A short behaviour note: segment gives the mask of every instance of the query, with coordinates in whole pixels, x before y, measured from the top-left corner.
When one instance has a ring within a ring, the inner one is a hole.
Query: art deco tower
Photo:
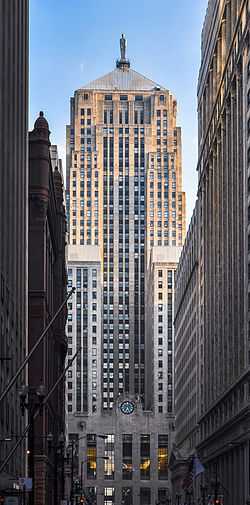
[[[103,385],[103,409],[112,408],[115,396],[120,392],[144,394],[145,374],[144,364],[145,328],[145,274],[151,246],[182,245],[185,232],[185,201],[182,189],[181,158],[181,131],[176,126],[176,101],[169,91],[131,69],[123,53],[115,70],[76,91],[71,101],[71,123],[68,129],[67,162],[67,203],[70,241],[71,245],[98,245],[101,250],[103,281],[103,370],[105,381]]]
[[[69,411],[87,414],[108,414],[110,420],[120,399],[133,399],[141,408],[154,408],[153,398],[145,399],[147,351],[152,352],[147,343],[146,313],[147,281],[152,249],[159,247],[164,249],[182,246],[185,234],[185,196],[182,189],[181,154],[181,131],[176,125],[177,104],[175,98],[168,90],[130,68],[130,63],[126,57],[126,42],[123,36],[120,41],[121,55],[113,71],[77,90],[71,101],[71,120],[67,130],[67,190],[66,199],[69,228],[69,254],[71,283],[77,283],[77,265],[80,290],[81,276],[85,275],[85,312],[85,329],[86,333],[85,352],[73,370],[73,393],[67,389],[71,399],[68,403]],[[87,407],[85,403],[76,408],[77,391],[86,391],[92,389],[92,398]],[[69,336],[74,346],[76,326],[74,322],[76,306],[68,312],[73,324],[69,324]],[[101,341],[101,363],[96,359]],[[74,376],[78,376],[78,388],[75,393]],[[93,303],[95,308],[94,321],[92,311]],[[97,304],[101,304],[101,317]],[[86,351],[88,355],[88,365],[86,365]],[[95,270],[91,274],[91,263]],[[102,316],[102,326],[98,323]],[[98,429],[104,431],[104,425]],[[79,321],[81,316],[79,304]]]

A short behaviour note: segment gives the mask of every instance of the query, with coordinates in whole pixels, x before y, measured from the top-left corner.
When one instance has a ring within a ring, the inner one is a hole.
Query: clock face
[[[123,401],[120,406],[120,409],[122,413],[128,415],[133,413],[134,411],[134,403],[130,401],[126,400],[127,401]]]

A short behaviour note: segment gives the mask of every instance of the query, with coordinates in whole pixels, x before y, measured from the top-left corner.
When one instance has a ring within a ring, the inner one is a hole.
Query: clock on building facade
[[[122,413],[128,415],[133,413],[135,408],[134,403],[132,401],[126,400],[127,401],[123,401],[120,405],[120,409]]]

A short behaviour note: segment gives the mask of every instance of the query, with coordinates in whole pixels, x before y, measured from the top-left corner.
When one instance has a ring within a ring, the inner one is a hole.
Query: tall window
[[[141,461],[140,462],[140,475],[142,480],[150,480],[150,435],[141,435],[140,457]]]
[[[85,492],[87,500],[91,503],[96,503],[97,495],[97,488],[95,487],[89,487],[85,488],[86,492]]]
[[[172,289],[172,271],[170,270],[169,269],[167,273],[168,285],[168,289]]]
[[[96,459],[97,455],[96,436],[95,434],[88,434],[87,437],[87,478],[90,479],[96,479],[96,470],[97,466]]]
[[[104,461],[104,479],[108,479],[113,480],[114,478],[114,436],[113,434],[109,434],[105,440],[104,452],[104,456],[109,459]]]
[[[131,480],[132,478],[132,435],[130,434],[124,434],[123,437],[123,445],[122,466],[122,478],[125,480]]]
[[[150,505],[151,501],[151,489],[147,487],[143,488],[140,488],[140,505]]]
[[[122,505],[133,505],[133,491],[131,487],[126,487],[122,488]]]
[[[159,480],[163,480],[168,479],[168,436],[166,435],[159,435],[158,438],[158,474]]]
[[[158,491],[158,503],[161,504],[166,504],[168,499],[169,499],[169,489],[167,488],[159,488]]]
[[[104,488],[104,505],[113,505],[115,501],[115,489],[111,487]]]

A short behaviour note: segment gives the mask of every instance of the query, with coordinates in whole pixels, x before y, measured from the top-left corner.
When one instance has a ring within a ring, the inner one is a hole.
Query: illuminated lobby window
[[[114,436],[113,434],[109,434],[105,440],[104,449],[104,458],[109,458],[104,461],[104,479],[114,480]]]
[[[140,476],[142,480],[150,480],[150,435],[141,435],[140,439]]]
[[[87,437],[87,478],[90,479],[96,479],[96,474],[97,464],[96,460],[97,456],[96,435],[92,434],[88,434]]]
[[[108,488],[104,488],[104,505],[113,505],[115,501],[115,489],[112,487],[106,487]]]
[[[158,438],[158,474],[159,480],[169,479],[168,478],[168,436],[166,435],[159,435]]]
[[[122,478],[125,480],[131,480],[132,478],[132,434],[125,434],[123,435],[122,448],[123,453],[122,456]]]

